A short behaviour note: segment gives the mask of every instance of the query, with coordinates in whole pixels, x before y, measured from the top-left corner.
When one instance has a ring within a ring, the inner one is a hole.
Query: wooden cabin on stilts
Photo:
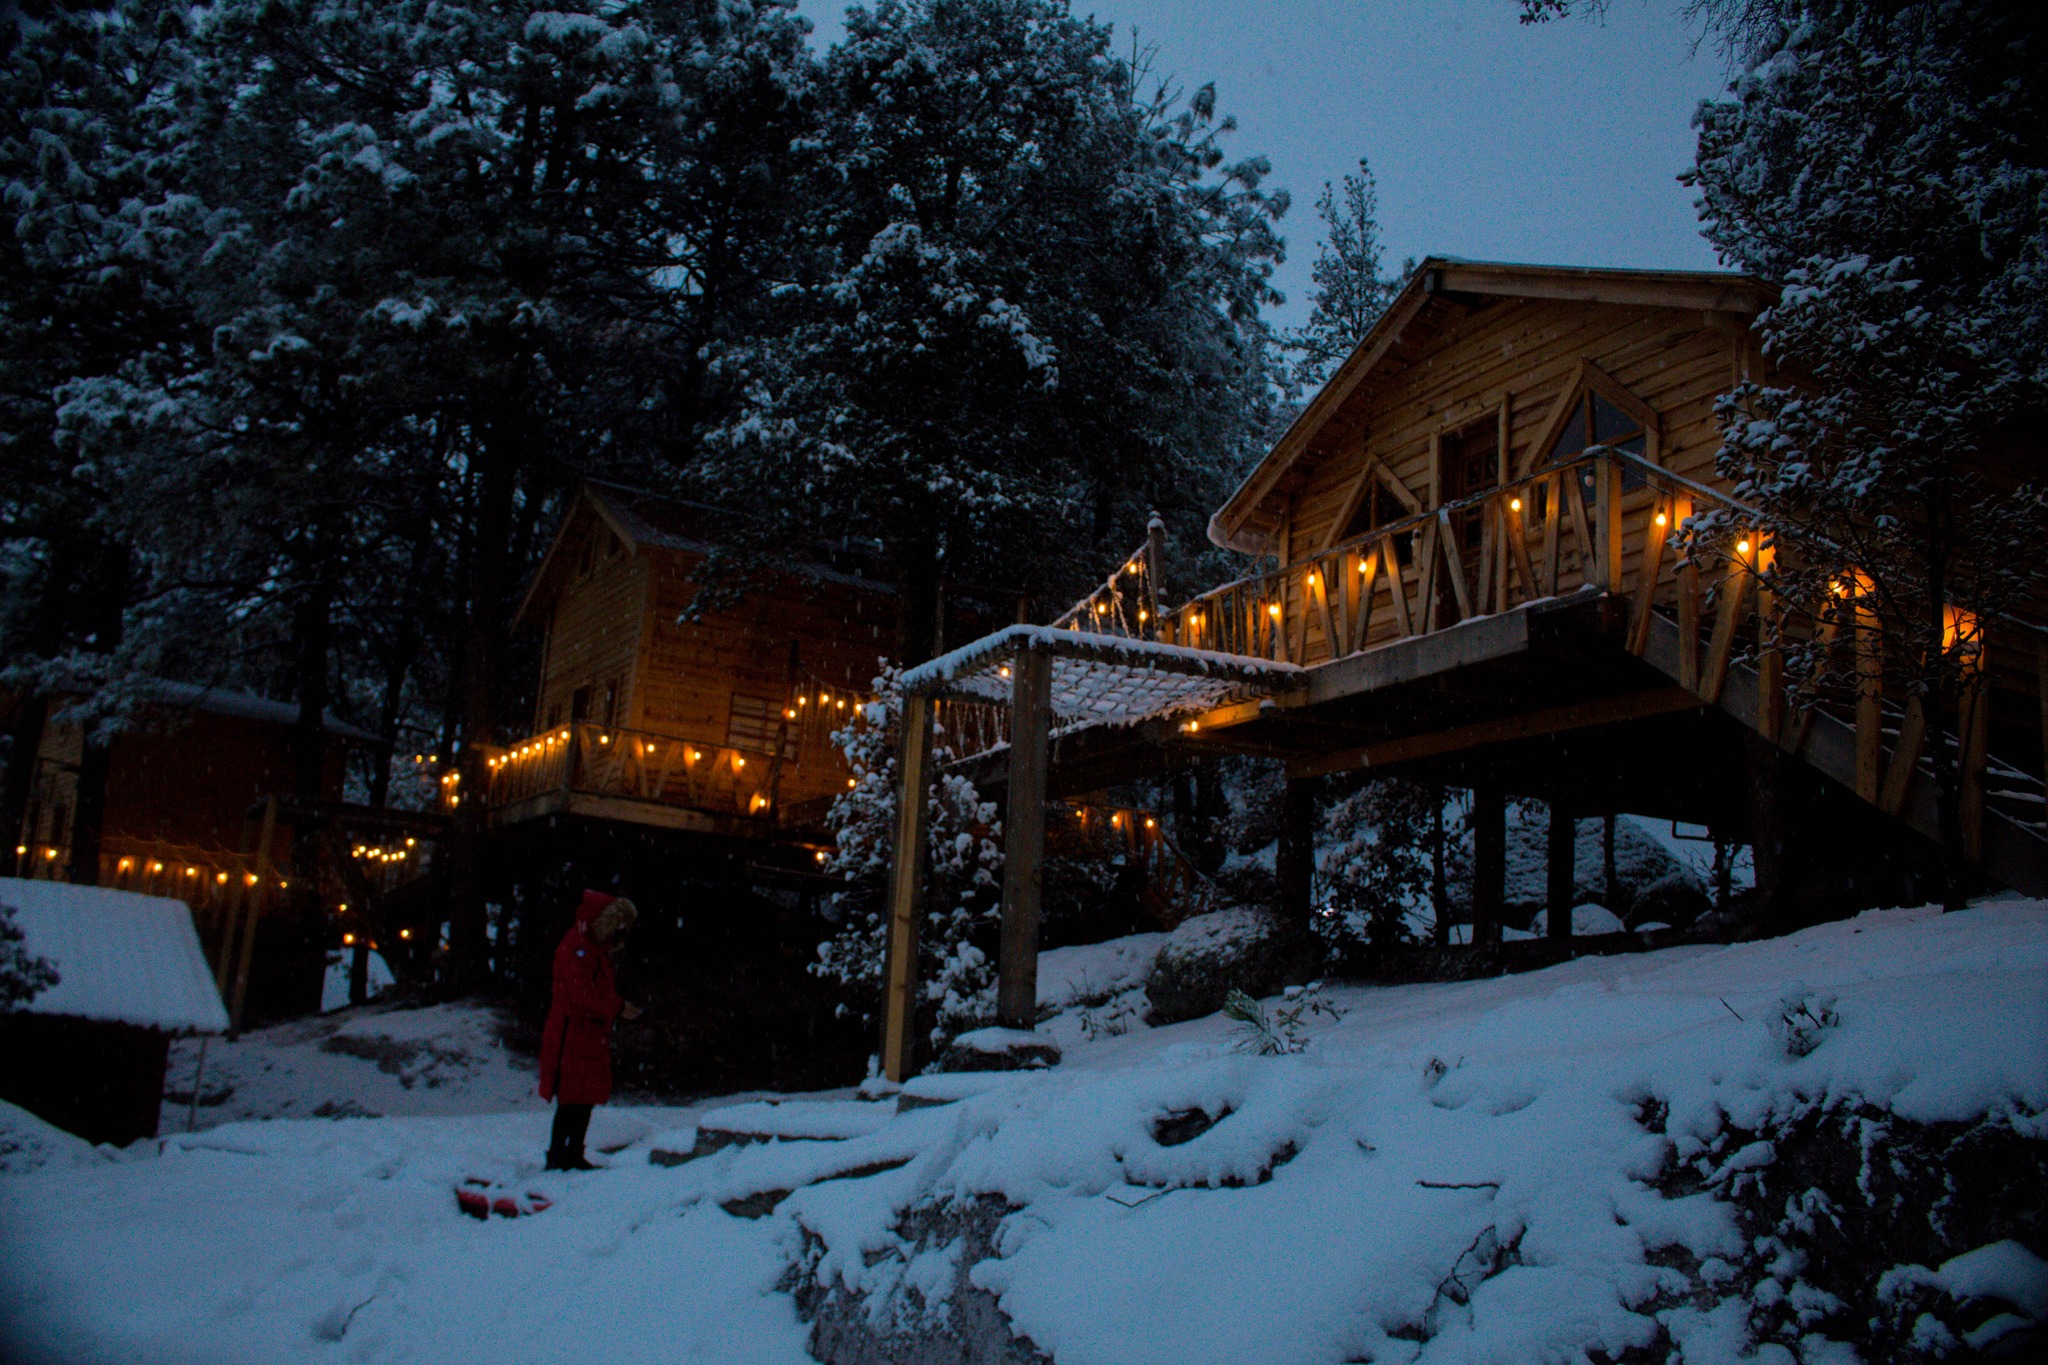
[[[1940,830],[1928,747],[1947,743],[1960,764],[1965,848],[1984,878],[2048,895],[2042,716],[2048,709],[2048,636],[2026,621],[1971,622],[1977,670],[1952,736],[1885,681],[1883,622],[1858,600],[1849,636],[1817,641],[1856,657],[1853,696],[1809,695],[1786,670],[1785,647],[1816,632],[1761,588],[1773,549],[1717,467],[1716,398],[1766,370],[1751,324],[1774,296],[1765,283],[1731,274],[1550,268],[1428,259],[1377,325],[1211,521],[1210,539],[1253,557],[1255,572],[1171,606],[1159,599],[1158,531],[1096,591],[1052,624],[1003,629],[907,673],[900,776],[906,794],[931,780],[933,716],[949,711],[948,734],[986,737],[956,763],[986,789],[1007,791],[999,1005],[1003,1025],[1032,1026],[1046,805],[1234,752],[1284,761],[1296,825],[1313,809],[1309,786],[1325,775],[1369,770],[1472,790],[1475,845],[1472,942],[1499,942],[1507,796],[1550,804],[1553,897],[1572,898],[1573,820],[1622,812],[1694,822],[1757,848],[1758,899],[1814,916],[1895,896]],[[901,798],[890,902],[883,1066],[898,1081],[917,1069],[914,1017],[925,803]],[[1688,517],[1720,511],[1739,529],[1719,551],[1678,552]],[[1284,913],[1307,921],[1308,878],[1283,878]],[[1551,905],[1550,934],[1571,935],[1571,904]]]

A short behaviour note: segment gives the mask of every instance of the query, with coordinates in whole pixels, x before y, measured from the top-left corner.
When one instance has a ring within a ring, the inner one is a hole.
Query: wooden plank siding
[[[698,589],[692,575],[704,557],[625,512],[608,492],[577,499],[529,601],[528,623],[545,629],[532,739],[515,745],[495,763],[494,804],[531,802],[545,786],[610,782],[610,764],[594,763],[586,748],[611,743],[596,731],[614,726],[621,756],[640,753],[656,740],[685,741],[685,754],[700,748],[722,777],[714,789],[670,771],[617,775],[625,794],[659,802],[707,800],[720,816],[781,811],[843,791],[846,771],[828,737],[871,684],[880,658],[894,647],[895,599],[885,588],[839,573],[774,570],[761,573],[740,601],[685,620]],[[596,723],[587,737],[572,725],[580,689],[589,689],[583,721]],[[621,537],[620,526],[640,528],[638,543]]]
[[[1439,487],[1430,459],[1431,439],[1492,416],[1506,399],[1510,414],[1510,469],[1519,472],[1541,453],[1530,450],[1559,396],[1573,381],[1581,359],[1590,359],[1659,413],[1662,422],[1660,464],[1699,482],[1717,483],[1712,460],[1721,438],[1713,416],[1713,401],[1731,385],[1738,342],[1725,326],[1707,325],[1698,311],[1545,300],[1505,300],[1482,308],[1438,338],[1423,359],[1368,386],[1343,413],[1343,427],[1363,434],[1332,450],[1311,446],[1312,467],[1296,476],[1291,544],[1306,547],[1333,543],[1341,529],[1333,526],[1369,459],[1379,459],[1396,478],[1417,491]]]

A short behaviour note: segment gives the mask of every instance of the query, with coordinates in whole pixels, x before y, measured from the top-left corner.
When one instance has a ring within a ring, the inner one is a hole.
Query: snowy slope
[[[502,1023],[494,1010],[469,1004],[446,1004],[420,1008],[375,1003],[248,1032],[235,1041],[207,1039],[196,1121],[200,1128],[241,1120],[299,1117],[438,1116],[548,1109],[535,1093],[537,1076],[530,1063],[510,1055],[498,1039]],[[173,1045],[159,1132],[183,1132],[192,1116],[189,1101],[201,1050],[199,1042],[188,1040]]]
[[[52,1147],[38,1167],[0,1176],[0,1334],[36,1359],[482,1361],[573,1359],[762,1362],[802,1359],[806,1328],[777,1284],[793,1262],[811,1283],[863,1294],[871,1322],[908,1331],[944,1310],[964,1276],[1061,1365],[1570,1360],[1647,1343],[1660,1326],[1689,1362],[1848,1359],[1819,1339],[1751,1350],[1744,1299],[1704,1305],[1672,1297],[1675,1256],[1711,1275],[1747,1253],[1724,1193],[1770,1157],[1729,1137],[1821,1100],[1854,1100],[1918,1121],[1989,1116],[2038,1138],[2048,1130],[2048,905],[2017,901],[1956,912],[1884,911],[1770,942],[1581,960],[1539,973],[1460,984],[1331,990],[1345,1017],[1312,1020],[1309,1050],[1291,1057],[1244,1055],[1227,1020],[1063,1038],[1067,1060],[1050,1072],[919,1078],[906,1105],[814,1096],[799,1105],[728,1105],[705,1125],[781,1138],[728,1144],[679,1166],[648,1165],[648,1149],[687,1150],[700,1111],[600,1109],[594,1141],[632,1141],[606,1173],[540,1176],[541,1115],[232,1124],[113,1159]],[[2008,1242],[1967,1259],[1895,1274],[1897,1284],[1998,1281],[2009,1300],[2048,1295],[2048,1268]],[[498,1176],[559,1197],[544,1215],[483,1226],[457,1217],[448,1187],[470,1172]],[[1000,1215],[986,1259],[902,1216],[979,1205]],[[1771,1022],[1786,996],[1831,1001],[1838,1020],[1795,1057]],[[1668,1196],[1649,1183],[1675,1157],[1709,1172],[1699,1192]],[[1198,1109],[1222,1120],[1179,1143],[1161,1141],[1160,1119]],[[1788,1259],[1779,1294],[1811,1294]],[[1077,959],[1071,978],[1124,975]]]

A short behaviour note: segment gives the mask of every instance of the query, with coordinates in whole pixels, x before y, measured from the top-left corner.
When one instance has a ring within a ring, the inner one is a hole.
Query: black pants
[[[578,1158],[583,1157],[585,1140],[594,1105],[559,1103],[555,1111],[549,1157]]]

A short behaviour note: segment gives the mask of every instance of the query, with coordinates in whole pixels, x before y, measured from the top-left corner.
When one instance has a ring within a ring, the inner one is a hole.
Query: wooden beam
[[[1013,670],[1010,764],[1005,823],[1005,856],[999,951],[998,1021],[1006,1027],[1029,1030],[1036,1024],[1037,963],[1041,922],[1050,718],[1051,659],[1038,650],[1018,654]]]
[[[1638,656],[1642,654],[1647,640],[1650,614],[1653,608],[1670,529],[1677,520],[1675,503],[1661,499],[1653,503],[1638,571],[1638,581],[1632,600],[1628,644],[1629,651]]]
[[[1471,814],[1474,836],[1472,911],[1473,919],[1471,941],[1474,946],[1498,944],[1501,940],[1501,919],[1504,906],[1506,857],[1505,794],[1498,786],[1490,784],[1474,788]]]
[[[1400,501],[1410,515],[1418,514],[1425,509],[1421,498],[1382,461],[1375,461],[1374,473],[1379,482]]]
[[[1984,856],[1986,771],[1988,754],[1988,715],[1990,707],[1990,689],[1981,672],[1975,675],[1963,695],[1961,722],[1959,814],[1965,855],[1972,863],[1982,866]]]
[[[1678,687],[1665,687],[1516,715],[1368,745],[1290,762],[1289,776],[1308,776],[1381,768],[1483,746],[1551,735],[1698,708],[1702,703],[1694,693]]]
[[[1916,695],[1908,698],[1899,738],[1884,776],[1878,805],[1886,815],[1897,818],[1903,810],[1908,788],[1914,775],[1927,733],[1927,712],[1922,698]]]
[[[1554,799],[1549,804],[1547,840],[1546,895],[1548,937],[1553,940],[1569,939],[1573,935],[1572,915],[1576,899],[1575,863],[1576,841],[1576,823],[1572,811],[1563,803]]]
[[[1624,576],[1622,522],[1622,469],[1617,461],[1602,457],[1593,463],[1595,486],[1595,579],[1605,591],[1617,594],[1623,592]]]
[[[1597,563],[1592,539],[1589,533],[1587,510],[1585,505],[1583,483],[1577,468],[1571,468],[1560,472],[1558,476],[1566,495],[1565,500],[1571,510],[1574,541],[1580,555],[1579,566],[1582,584],[1597,581]]]
[[[1699,624],[1701,593],[1697,563],[1689,554],[1679,565],[1677,573],[1677,622],[1678,644],[1677,675],[1680,686],[1697,693],[1700,679],[1699,638]]]
[[[1857,692],[1855,719],[1856,756],[1855,765],[1855,791],[1865,800],[1874,804],[1879,800],[1880,765],[1882,756],[1881,711],[1882,683],[1882,649],[1878,616],[1867,592],[1859,590],[1854,601],[1854,656]]]
[[[1343,655],[1342,640],[1330,603],[1328,565],[1320,559],[1312,564],[1305,587],[1305,595],[1313,598],[1328,660],[1333,661]],[[1308,657],[1305,646],[1302,658]],[[1339,591],[1343,590],[1340,582]]]
[[[1542,595],[1555,596],[1558,590],[1561,568],[1560,556],[1561,552],[1560,529],[1564,513],[1563,477],[1555,472],[1543,478],[1542,485],[1545,495],[1546,514],[1541,566],[1544,577]]]
[[[1738,560],[1730,559],[1724,578],[1708,652],[1699,682],[1699,696],[1709,703],[1717,701],[1726,678],[1738,628],[1746,607],[1746,597],[1752,578],[1749,568]]]
[[[1456,531],[1449,520],[1449,513],[1440,510],[1437,515],[1439,538],[1443,547],[1445,566],[1449,574],[1454,598],[1462,621],[1474,615],[1471,594],[1467,583]]]
[[[898,805],[889,897],[889,920],[885,969],[882,1062],[886,1078],[900,1084],[914,1072],[918,959],[927,843],[927,790],[929,786],[933,728],[932,699],[912,692],[904,701],[899,759]]]
[[[1403,637],[1411,637],[1417,634],[1409,609],[1405,585],[1397,550],[1392,534],[1381,536],[1380,542],[1383,576],[1387,584],[1395,611],[1398,628]]]
[[[1423,633],[1431,633],[1439,628],[1439,594],[1437,578],[1441,558],[1438,547],[1440,519],[1434,517],[1423,523],[1416,553],[1418,572],[1418,593],[1414,612]]]
[[[1518,609],[1512,612],[1474,619],[1428,635],[1411,636],[1309,671],[1302,703],[1311,706],[1371,692],[1477,664],[1526,652],[1529,648],[1531,610]]]
[[[1325,553],[1345,538],[1344,532],[1361,504],[1369,494],[1376,478],[1377,457],[1368,455],[1362,468],[1347,490],[1345,496],[1322,539],[1321,548]]]

